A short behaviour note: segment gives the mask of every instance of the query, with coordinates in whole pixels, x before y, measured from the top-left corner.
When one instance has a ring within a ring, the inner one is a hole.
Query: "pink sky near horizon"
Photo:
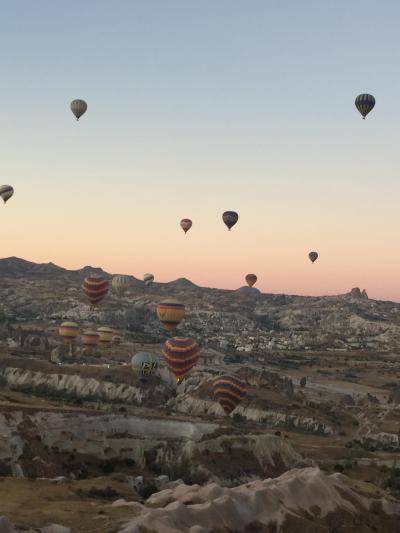
[[[366,289],[371,298],[400,301],[400,290],[393,290],[397,282],[397,269],[400,265],[400,257],[391,262],[385,259],[386,244],[377,240],[372,254],[368,248],[357,243],[357,235],[343,234],[342,242],[329,240],[324,244],[320,236],[314,240],[318,245],[311,248],[318,251],[321,257],[312,265],[308,258],[309,247],[300,229],[280,232],[267,227],[253,239],[251,220],[246,220],[246,214],[241,216],[237,225],[229,232],[222,222],[221,213],[212,212],[212,220],[195,219],[192,229],[185,235],[179,226],[179,221],[171,214],[164,223],[160,219],[147,228],[138,228],[135,232],[118,231],[118,225],[100,226],[98,221],[89,222],[85,228],[84,221],[69,222],[65,227],[62,213],[58,219],[55,213],[52,228],[47,224],[48,212],[30,226],[28,234],[25,227],[17,225],[2,238],[3,257],[16,256],[36,262],[52,262],[69,269],[78,269],[86,265],[99,266],[108,272],[130,274],[140,279],[145,272],[153,272],[157,281],[167,282],[184,276],[199,285],[219,288],[234,289],[245,284],[244,278],[247,273],[255,273],[258,277],[257,288],[264,292],[309,295],[342,294],[356,286]],[[19,201],[16,196],[14,206],[11,202],[0,211],[0,215],[18,219]]]
[[[0,206],[0,223],[5,230],[2,236],[2,257],[16,256],[37,262],[53,262],[67,268],[78,269],[86,265],[99,266],[110,273],[128,273],[140,278],[146,272],[153,272],[158,281],[169,281],[183,276],[202,286],[234,289],[243,285],[246,273],[254,273],[259,277],[256,287],[265,292],[309,295],[342,294],[356,286],[366,289],[371,298],[400,301],[400,287],[398,280],[400,257],[395,245],[398,239],[397,198],[391,174],[388,174],[386,190],[381,189],[378,183],[370,183],[367,190],[351,186],[351,176],[357,170],[352,166],[339,181],[334,176],[344,170],[325,169],[324,181],[310,186],[305,194],[308,169],[297,171],[288,183],[286,175],[291,175],[290,163],[268,169],[275,180],[265,185],[265,170],[254,169],[251,184],[242,183],[243,170],[231,167],[223,173],[233,179],[229,188],[224,180],[211,186],[209,181],[202,182],[202,170],[192,171],[194,187],[186,188],[183,168],[178,179],[165,169],[151,168],[151,173],[164,175],[166,183],[153,187],[150,177],[143,184],[129,176],[150,174],[149,168],[127,168],[120,170],[123,179],[115,193],[110,182],[111,196],[108,191],[108,167],[101,168],[101,161],[96,163],[98,183],[79,163],[66,165],[52,161],[58,181],[51,181],[54,168],[40,168],[47,185],[38,195],[35,179],[36,168],[27,169],[21,161],[19,173],[25,178],[12,180],[16,195],[4,206]],[[240,219],[229,233],[222,221],[223,210],[238,210]],[[179,225],[180,218],[193,218],[193,228],[185,235]],[[308,252],[314,249],[321,255],[315,264],[309,263]],[[70,180],[70,174],[81,176],[90,175],[87,181]],[[93,189],[97,191],[96,202],[89,202]],[[91,154],[93,164],[98,156]]]

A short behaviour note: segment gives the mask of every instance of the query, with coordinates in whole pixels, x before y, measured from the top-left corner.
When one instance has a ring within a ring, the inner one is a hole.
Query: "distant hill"
[[[52,263],[47,263],[39,264],[15,257],[10,257],[8,258],[0,259],[0,276],[12,278],[17,277],[42,277],[44,276],[50,278],[59,276],[68,273],[67,270]]]
[[[92,275],[102,276],[109,279],[116,274],[111,274],[98,267],[93,267],[88,265],[78,270],[69,270],[59,266],[51,262],[47,263],[37,263],[16,257],[0,258],[0,277],[7,278],[46,279],[46,280],[67,279],[75,281],[80,280],[87,276]],[[241,297],[251,297],[255,298],[259,296],[268,297],[269,301],[273,302],[277,304],[285,305],[294,300],[299,301],[338,298],[349,298],[359,300],[368,300],[368,296],[365,290],[361,291],[358,287],[352,289],[348,293],[336,296],[328,296],[314,297],[290,295],[281,295],[265,294],[255,287],[244,286],[234,290],[201,287],[186,278],[179,278],[170,282],[163,283],[157,282],[152,285],[152,291],[163,293],[180,293],[184,291],[217,291],[223,297],[227,294],[236,294]],[[143,281],[138,279],[133,276],[129,276],[133,285],[139,287],[143,287]]]
[[[189,280],[185,278],[179,278],[179,279],[169,282],[168,282],[164,284],[172,288],[179,289],[198,288],[198,286]]]
[[[244,296],[256,297],[261,294],[260,290],[254,287],[244,286],[241,287],[235,291],[236,293],[241,295]]]
[[[0,276],[10,278],[20,277],[29,278],[38,278],[51,279],[63,277],[71,277],[84,276],[92,273],[96,273],[100,275],[109,275],[100,268],[95,268],[86,266],[82,269],[76,271],[68,270],[51,262],[47,263],[36,263],[15,257],[6,258],[0,259]]]
[[[241,351],[254,344],[260,352],[296,350],[394,350],[397,354],[400,343],[400,304],[369,299],[366,291],[355,287],[345,294],[326,296],[302,296],[279,294],[261,293],[257,288],[241,287],[236,290],[200,287],[183,277],[166,283],[157,283],[147,286],[142,281],[130,276],[132,281],[124,298],[117,297],[112,289],[101,303],[101,320],[120,328],[125,328],[127,324],[136,331],[144,332],[153,338],[155,332],[162,331],[155,312],[156,303],[165,298],[174,297],[185,304],[188,312],[180,328],[188,337],[192,336],[202,342],[210,339],[217,344],[223,342],[235,350],[238,346]],[[52,263],[37,263],[14,257],[0,259],[0,278],[2,293],[0,310],[8,317],[15,317],[19,320],[54,320],[69,319],[79,322],[87,318],[88,306],[80,287],[83,278],[91,273],[111,278],[111,274],[98,267],[86,266],[77,270],[69,270]]]

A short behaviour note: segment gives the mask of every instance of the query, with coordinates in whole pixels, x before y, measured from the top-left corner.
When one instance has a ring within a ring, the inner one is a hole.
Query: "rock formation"
[[[360,531],[381,531],[387,533],[398,533],[398,522],[400,515],[400,502],[386,498],[382,492],[361,482],[357,483],[351,481],[341,474],[326,475],[317,468],[299,469],[289,471],[275,479],[258,480],[233,488],[225,488],[213,483],[203,486],[195,485],[191,486],[183,485],[154,494],[149,498],[138,516],[130,521],[119,533],[139,533],[148,529],[155,533],[198,533],[223,532],[278,531],[282,533],[292,533],[302,531],[331,531],[344,532],[349,530]]]

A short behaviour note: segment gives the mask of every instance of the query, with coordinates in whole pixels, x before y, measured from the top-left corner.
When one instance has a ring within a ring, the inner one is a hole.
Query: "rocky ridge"
[[[374,531],[397,532],[400,513],[400,502],[386,498],[384,494],[370,486],[360,483],[355,486],[342,474],[325,475],[317,468],[306,468],[301,470],[295,469],[287,472],[276,479],[256,480],[234,488],[224,488],[213,482],[205,486],[193,485],[181,485],[173,489],[167,489],[151,496],[143,507],[136,503],[131,505],[139,515],[131,520],[119,533],[139,533],[149,530],[155,533],[199,533],[222,532],[278,531],[284,533],[303,531],[317,532],[334,531],[340,533],[350,530],[361,532]],[[122,501],[113,505],[123,505]]]

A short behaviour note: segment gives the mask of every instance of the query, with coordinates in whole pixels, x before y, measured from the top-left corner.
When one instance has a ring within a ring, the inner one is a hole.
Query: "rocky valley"
[[[73,531],[204,533],[224,531],[313,532],[400,532],[400,382],[400,304],[370,300],[364,290],[356,289],[340,296],[310,297],[265,294],[248,287],[232,291],[199,287],[184,279],[148,286],[131,277],[128,291],[120,297],[111,290],[97,310],[90,309],[79,286],[86,275],[97,274],[111,280],[112,276],[97,268],[86,267],[75,272],[50,264],[40,265],[16,258],[0,259],[0,517],[0,532],[36,530],[58,533]],[[195,338],[201,347],[198,363],[179,384],[162,358],[162,344],[172,335],[164,331],[156,317],[156,304],[172,296],[186,305],[186,315],[174,334]],[[82,331],[107,326],[121,333],[122,342],[88,348],[79,342],[63,345],[57,330],[64,321],[75,321]],[[213,397],[213,382],[218,375],[234,372],[246,382],[247,394],[229,417]],[[131,356],[140,351],[150,352],[158,363],[158,372],[143,383],[131,369]]]

